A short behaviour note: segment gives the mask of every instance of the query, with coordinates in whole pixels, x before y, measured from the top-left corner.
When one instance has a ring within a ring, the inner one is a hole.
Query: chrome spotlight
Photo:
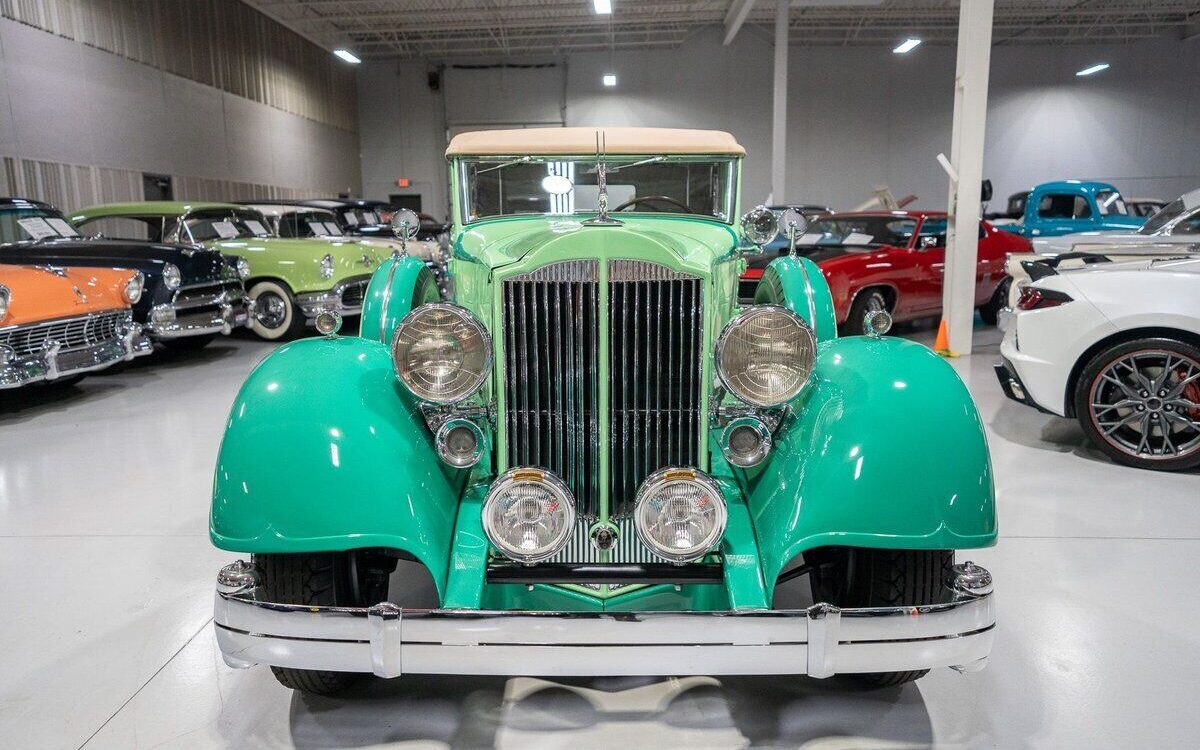
[[[482,455],[484,439],[480,427],[472,420],[461,418],[452,418],[441,424],[435,435],[435,445],[439,456],[445,463],[456,468],[467,468],[477,464]]]
[[[752,467],[762,462],[770,452],[772,445],[772,436],[769,428],[760,418],[753,416],[743,416],[731,420],[722,433],[721,446],[723,455],[732,465],[742,468]]]

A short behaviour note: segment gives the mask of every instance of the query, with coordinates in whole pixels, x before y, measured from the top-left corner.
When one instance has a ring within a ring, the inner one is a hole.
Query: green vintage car
[[[320,310],[333,310],[344,316],[359,314],[370,274],[392,253],[383,244],[346,238],[329,241],[321,239],[283,239],[272,234],[268,220],[256,209],[233,204],[202,202],[154,201],[91,206],[75,213],[70,220],[85,233],[98,233],[110,238],[143,239],[213,247],[228,255],[246,258],[251,272],[244,284],[255,308],[248,327],[261,337],[270,340],[294,337],[313,324]]]
[[[967,390],[950,366],[923,345],[879,335],[838,338],[830,294],[818,268],[806,259],[782,255],[768,269],[749,307],[735,301],[744,253],[775,238],[776,218],[761,208],[737,219],[742,149],[728,133],[682,130],[565,128],[471,133],[455,136],[448,149],[453,200],[453,302],[439,302],[427,269],[414,257],[387,260],[370,280],[359,336],[337,336],[332,315],[321,324],[330,335],[289,344],[266,358],[245,383],[233,406],[216,467],[210,533],[216,547],[250,555],[217,574],[215,630],[225,661],[234,667],[269,664],[283,685],[319,694],[341,690],[362,674],[447,673],[515,675],[851,674],[879,686],[913,680],[933,667],[981,668],[991,650],[994,622],[991,574],[970,561],[955,565],[955,550],[993,545],[997,532],[991,467],[982,423]],[[876,334],[888,325],[883,312],[869,326]]]

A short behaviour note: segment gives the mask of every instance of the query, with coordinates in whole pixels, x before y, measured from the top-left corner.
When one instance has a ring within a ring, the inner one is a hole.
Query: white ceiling
[[[702,28],[722,28],[732,0],[613,0],[613,15],[597,16],[590,0],[243,0],[326,48],[349,47],[364,57],[432,60],[542,56],[585,51],[675,47]],[[1055,44],[1124,43],[1143,38],[1169,36],[1184,38],[1200,35],[1200,3],[1196,0],[995,0],[995,44]],[[959,2],[955,0],[791,0],[791,43],[807,45],[892,45],[910,34],[933,44],[955,42]],[[775,0],[756,0],[741,31],[768,39],[775,10]]]

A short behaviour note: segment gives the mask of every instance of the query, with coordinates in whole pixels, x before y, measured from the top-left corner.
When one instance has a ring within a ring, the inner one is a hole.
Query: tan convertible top
[[[446,157],[481,155],[507,156],[532,155],[585,155],[596,153],[596,132],[604,133],[605,153],[613,155],[711,154],[744,155],[745,150],[729,133],[720,131],[637,127],[565,127],[478,131],[462,133],[452,139],[446,151]]]

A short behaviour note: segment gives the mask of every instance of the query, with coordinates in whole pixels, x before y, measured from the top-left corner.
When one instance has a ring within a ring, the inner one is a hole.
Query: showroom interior
[[[1168,0],[0,0],[0,571],[0,745],[25,748],[646,747],[976,748],[1195,747],[1200,602],[1185,583],[1200,551],[1200,1]]]

